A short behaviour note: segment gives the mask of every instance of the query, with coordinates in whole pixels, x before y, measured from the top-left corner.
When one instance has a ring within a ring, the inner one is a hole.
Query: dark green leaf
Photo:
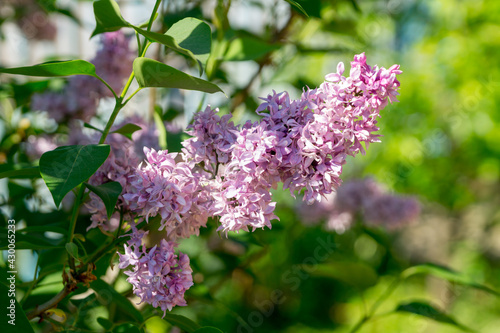
[[[304,266],[304,270],[312,276],[317,276],[331,278],[341,281],[352,286],[357,287],[362,289],[370,287],[376,284],[378,276],[372,267],[362,263],[350,262],[333,262],[329,263]]]
[[[132,304],[127,298],[116,291],[113,287],[109,285],[105,282],[100,279],[97,279],[90,284],[92,289],[100,296],[99,299],[101,303],[105,306],[109,305],[112,302],[118,306],[123,312],[131,316],[135,321],[142,324],[144,320],[141,314]]]
[[[52,239],[47,238],[43,236],[37,236],[25,234],[17,233],[16,236],[16,249],[48,249],[61,248],[64,246],[59,244],[59,241],[55,241]],[[4,250],[7,249],[8,242],[7,239],[7,235],[1,232],[0,237],[0,243],[5,245],[0,246],[0,250]]]
[[[284,0],[287,2],[298,9],[301,12],[307,17],[309,17],[307,13],[302,7],[300,4],[293,0]]]
[[[222,331],[214,327],[210,327],[206,326],[208,327],[203,327],[193,332],[196,333],[223,333]]]
[[[40,176],[40,171],[39,167],[29,167],[31,168],[17,169],[13,169],[8,171],[0,172],[0,179],[3,178],[34,178],[39,178]]]
[[[425,302],[415,301],[398,305],[396,309],[397,312],[404,312],[416,314],[425,317],[432,319],[438,322],[450,324],[455,326],[465,331],[471,331],[470,329],[458,323],[452,318],[440,310]]]
[[[166,33],[166,35],[173,37],[175,40],[182,48],[190,50],[199,61],[204,65],[205,65],[211,50],[211,30],[208,24],[195,18],[187,17],[174,24]]]
[[[143,58],[136,58],[133,65],[135,75],[140,87],[158,87],[175,88],[202,91],[208,93],[223,92],[217,85],[201,79],[196,78],[174,68],[160,62],[150,59],[142,57]]]
[[[72,242],[68,243],[66,243],[65,247],[67,251],[73,258],[78,259],[79,257],[78,252],[78,248],[76,244]]]
[[[421,274],[425,274],[434,276],[448,281],[477,289],[482,290],[497,296],[500,296],[500,293],[484,285],[479,284],[473,281],[469,278],[458,272],[446,267],[434,264],[429,263],[427,264],[419,265],[411,267],[407,269],[401,273],[402,278],[407,278],[414,275]]]
[[[132,134],[137,131],[143,129],[139,126],[134,124],[127,124],[112,132],[113,133],[118,133],[123,135],[131,140],[132,140]]]
[[[0,282],[0,290],[2,297],[2,332],[9,333],[16,333],[20,332],[27,333],[34,333],[33,329],[24,312],[21,306],[17,302],[14,295],[10,296],[9,294],[11,289],[5,285],[9,280]],[[12,304],[13,304],[15,308],[11,313],[11,309],[7,308]],[[13,303],[10,301],[13,300]],[[14,320],[11,322],[9,321]]]
[[[97,320],[98,323],[106,330],[110,330],[113,325],[113,323],[107,319],[102,317],[98,317]]]
[[[280,46],[275,44],[273,45],[264,42],[255,38],[247,37],[243,37],[235,39],[231,42],[225,55],[224,59],[228,61],[239,61],[254,60],[260,58],[268,53],[273,51],[279,48]]]
[[[45,77],[55,77],[75,75],[88,75],[97,77],[94,65],[84,60],[72,60],[68,61],[57,61],[39,64],[38,65],[13,68],[0,68],[0,73],[14,74],[23,75]]]
[[[180,315],[170,314],[171,313],[166,313],[164,318],[163,319],[173,325],[178,327],[183,330],[189,333],[195,332],[197,330],[201,328],[202,327],[188,318]]]
[[[110,145],[74,145],[72,146],[64,146],[56,148],[55,150],[44,153],[40,159],[40,172],[54,199],[57,208],[65,195],[74,188],[91,177],[104,162],[107,158],[110,152]]]
[[[105,32],[109,32],[116,31],[123,27],[127,27],[132,26],[128,22],[124,20],[120,12],[120,9],[117,3],[113,0],[98,0],[93,3],[94,13],[96,21],[96,27],[91,36],[92,37],[98,34]]]
[[[83,127],[84,125],[84,127],[92,129],[97,131],[101,133],[105,132],[104,131],[95,127],[94,126],[89,124],[90,123],[84,123]]]
[[[108,219],[110,219],[114,211],[117,202],[120,195],[122,191],[122,187],[120,183],[116,182],[108,182],[98,186],[95,186],[85,183],[86,187],[88,188],[97,195],[101,198],[106,208]]]

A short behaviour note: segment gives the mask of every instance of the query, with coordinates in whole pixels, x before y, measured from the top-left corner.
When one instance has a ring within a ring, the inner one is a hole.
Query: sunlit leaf
[[[156,87],[175,88],[200,91],[210,93],[223,92],[218,86],[210,82],[194,77],[176,69],[160,62],[146,58],[135,58],[133,66],[137,81],[140,87]]]
[[[268,53],[280,48],[279,44],[269,44],[255,38],[247,37],[244,37],[236,39],[231,42],[225,55],[224,59],[228,61],[239,61],[254,60],[260,58]]]
[[[87,75],[97,77],[94,65],[84,60],[71,60],[69,61],[56,61],[39,64],[33,66],[29,66],[12,68],[0,68],[0,73],[45,77],[56,77],[76,75]]]
[[[94,14],[96,21],[96,27],[91,36],[92,37],[98,34],[105,32],[109,32],[116,31],[123,27],[132,26],[122,17],[119,6],[114,0],[98,0],[93,3]]]
[[[414,275],[423,274],[430,275],[455,283],[481,290],[500,297],[500,293],[484,285],[475,282],[461,273],[455,271],[449,268],[442,266],[434,264],[429,263],[427,264],[419,265],[411,267],[407,269],[401,273],[402,278],[407,278]]]

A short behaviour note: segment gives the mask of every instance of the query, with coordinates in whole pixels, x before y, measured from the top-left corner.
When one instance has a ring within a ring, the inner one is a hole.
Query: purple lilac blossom
[[[188,237],[193,234],[199,235],[199,228],[205,225],[208,218],[208,214],[203,184],[203,179],[199,173],[193,172],[186,162],[176,162],[177,153],[169,153],[165,150],[156,151],[145,147],[146,160],[141,167],[137,168],[135,173],[129,177],[130,185],[127,192],[123,196],[130,209],[147,220],[151,217],[161,215],[161,225],[159,230],[166,229],[168,237],[173,240]]]
[[[376,119],[389,101],[395,101],[399,84],[395,76],[401,73],[397,64],[388,69],[368,66],[364,53],[354,57],[349,77],[343,77],[344,66],[341,62],[337,68],[337,72],[326,76],[327,81],[314,90],[306,89],[299,100],[291,100],[287,92],[267,96],[255,112],[264,118],[254,123],[248,122],[240,127],[233,126],[229,115],[217,116],[218,110],[209,107],[196,115],[187,132],[193,137],[183,143],[184,147],[180,156],[171,156],[168,169],[161,169],[150,162],[144,167],[138,169],[133,192],[125,195],[134,205],[134,212],[147,217],[161,215],[162,228],[175,229],[186,222],[181,219],[203,192],[203,204],[196,207],[205,207],[203,217],[218,217],[221,224],[218,229],[226,232],[271,227],[271,220],[277,218],[273,213],[276,203],[272,201],[270,190],[280,183],[292,193],[304,190],[304,200],[311,204],[334,192],[341,184],[340,174],[347,155],[355,156],[359,152],[364,153],[362,143],[378,142]],[[170,184],[176,183],[177,163],[183,171],[179,182],[188,189],[184,192]],[[150,155],[170,156],[166,151]],[[198,221],[193,230],[205,224]],[[343,225],[349,224],[348,218],[343,217]]]
[[[340,186],[334,195],[330,195],[327,199],[312,205],[308,205],[302,204],[299,208],[299,213],[306,224],[316,224],[323,220],[327,221],[326,225],[327,229],[336,231],[341,233],[350,228],[357,215],[361,216],[363,221],[369,225],[380,225],[388,229],[395,229],[403,226],[415,220],[420,215],[420,203],[413,197],[389,194],[380,185],[370,178],[347,182]]]
[[[62,91],[58,92],[50,91],[34,94],[31,101],[32,110],[47,111],[50,117],[59,122],[72,119],[80,119],[87,122],[96,115],[99,102],[100,99],[113,96],[110,90],[95,77],[81,75],[71,76]],[[133,50],[129,48],[129,39],[120,31],[104,33],[101,41],[101,45],[95,57],[90,61],[96,66],[96,73],[102,77],[112,88],[118,94],[124,82],[130,73],[135,54]]]
[[[139,126],[143,129],[133,132],[131,140],[120,134],[116,133],[109,134],[105,142],[111,146],[110,155],[104,163],[90,179],[89,183],[97,186],[112,181],[118,182],[122,187],[123,193],[132,186],[132,178],[143,157],[143,153],[137,151],[138,143],[142,145],[150,145],[154,148],[158,148],[158,132],[155,126],[148,125],[139,116],[131,116],[114,126],[112,130],[118,129],[126,124],[131,123]],[[118,227],[120,218],[120,213],[116,211],[108,221],[106,210],[102,200],[92,193],[90,193],[90,201],[84,205],[92,215],[91,218],[92,223],[87,229],[99,227],[106,231],[113,231]],[[117,208],[123,211],[123,219],[131,223],[134,219],[131,209],[122,195],[118,198]],[[78,138],[80,144],[85,143],[96,142],[98,137],[93,138],[87,138],[89,142],[85,142],[82,138]]]
[[[119,254],[120,258],[118,267],[121,269],[131,268],[124,272],[128,276],[127,281],[132,284],[134,294],[141,298],[141,302],[148,303],[155,307],[160,307],[164,314],[175,306],[186,306],[187,304],[184,298],[184,292],[193,285],[192,273],[189,257],[181,252],[177,255],[174,249],[176,244],[162,239],[160,243],[149,250],[140,242],[145,233],[139,230],[135,230],[132,234],[131,239],[124,246],[125,250],[124,254]]]

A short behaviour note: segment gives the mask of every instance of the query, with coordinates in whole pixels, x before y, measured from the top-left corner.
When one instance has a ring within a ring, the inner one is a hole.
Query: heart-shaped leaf
[[[40,172],[53,197],[56,206],[58,207],[65,195],[74,188],[90,178],[104,162],[107,158],[110,152],[110,145],[73,145],[59,147],[52,151],[44,153],[40,159]]]
[[[109,182],[98,186],[94,186],[86,183],[84,185],[101,198],[106,208],[108,219],[110,219],[114,211],[118,198],[122,191],[122,186],[117,182]]]
[[[195,18],[189,17],[181,20],[172,25],[166,33],[166,35],[173,37],[178,44],[183,48],[191,51],[199,62],[203,65],[205,65],[211,50],[211,30],[208,24]]]
[[[175,88],[201,91],[209,93],[223,92],[218,86],[205,80],[194,77],[167,65],[151,59],[142,57],[134,60],[133,68],[140,87],[158,87]]]

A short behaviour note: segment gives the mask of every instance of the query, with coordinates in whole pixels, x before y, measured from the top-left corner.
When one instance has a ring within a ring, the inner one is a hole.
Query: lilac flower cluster
[[[195,115],[193,124],[189,126],[187,132],[193,137],[183,143],[184,148],[179,156],[163,151],[147,151],[148,163],[137,170],[131,191],[124,196],[138,215],[148,217],[161,215],[162,227],[174,231],[181,225],[192,222],[192,206],[202,214],[190,230],[196,232],[201,225],[205,225],[207,216],[218,217],[220,222],[219,230],[226,232],[271,227],[270,221],[276,218],[270,190],[280,183],[292,192],[304,190],[306,201],[311,204],[334,191],[341,183],[340,176],[346,156],[364,152],[362,143],[378,142],[376,119],[389,101],[395,101],[399,84],[395,76],[401,73],[397,64],[388,69],[368,66],[364,53],[354,57],[349,78],[343,77],[344,67],[341,62],[337,68],[337,73],[326,75],[327,80],[317,90],[306,89],[299,100],[291,100],[287,93],[269,95],[255,112],[264,118],[254,123],[249,122],[238,128],[229,121],[230,115],[219,117],[217,111],[209,107],[204,111]],[[186,238],[191,232],[175,234]]]
[[[125,250],[124,254],[120,254],[119,269],[126,269],[132,265],[131,269],[124,272],[128,276],[127,281],[133,285],[133,291],[135,295],[139,296],[142,302],[148,303],[155,307],[160,307],[165,314],[168,309],[169,311],[175,306],[187,306],[184,296],[185,291],[193,285],[192,273],[189,257],[182,253],[176,254],[174,248],[176,244],[162,239],[159,245],[148,250],[142,243],[142,239],[145,233],[137,229],[125,246]]]
[[[156,127],[147,124],[139,117],[133,116],[125,119],[120,123],[114,126],[112,130],[117,129],[128,123],[132,123],[143,128],[132,134],[132,141],[119,133],[111,133],[107,138],[105,142],[111,146],[111,152],[107,159],[104,163],[90,179],[89,184],[98,186],[111,181],[119,182],[123,190],[132,187],[131,178],[135,173],[135,168],[141,163],[143,152],[137,149],[139,145],[143,146],[148,145],[154,148],[158,148],[158,132]],[[91,219],[92,223],[87,230],[98,227],[105,231],[113,231],[118,227],[120,219],[120,210],[124,212],[122,218],[127,221],[135,220],[131,213],[131,209],[122,196],[119,197],[117,204],[118,209],[108,221],[105,207],[101,199],[93,193],[90,193],[90,201],[84,205],[91,215]],[[79,138],[73,143],[70,139],[70,144],[79,144],[86,143],[84,138]],[[88,138],[88,143],[95,142],[97,138]]]
[[[49,91],[42,93],[34,94],[31,101],[31,106],[33,110],[47,111],[50,117],[59,122],[72,119],[81,119],[87,122],[96,115],[99,100],[105,97],[112,97],[112,92],[95,77],[78,75],[70,77],[67,84],[62,91]],[[134,51],[129,48],[129,38],[124,35],[122,31],[118,31],[103,34],[101,41],[101,46],[92,62],[96,68],[96,73],[104,79],[112,88],[116,93],[120,90],[125,80],[130,73],[134,57]]]
[[[369,178],[348,182],[339,187],[336,193],[328,196],[327,200],[310,205],[301,205],[298,209],[304,223],[309,224],[315,224],[322,220],[326,220],[328,229],[341,233],[348,229],[352,224],[357,214],[359,214],[367,225],[379,225],[391,230],[402,226],[416,219],[420,213],[420,204],[415,198],[411,197],[395,195],[386,192],[381,185]]]

